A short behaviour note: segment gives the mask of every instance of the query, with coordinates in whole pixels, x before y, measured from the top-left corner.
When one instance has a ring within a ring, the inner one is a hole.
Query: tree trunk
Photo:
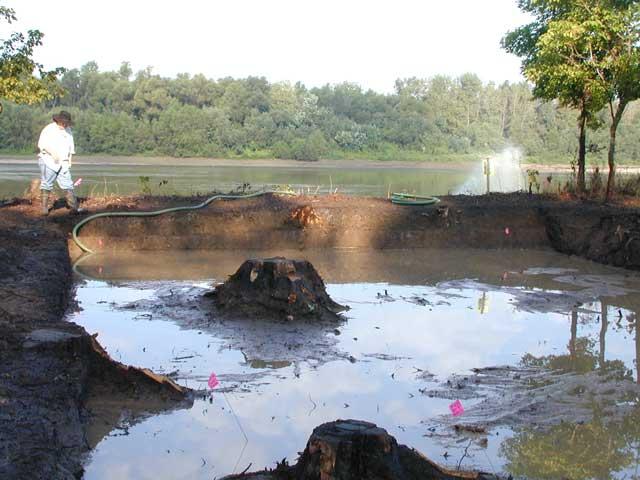
[[[585,187],[586,183],[585,176],[586,154],[586,127],[587,113],[585,108],[583,106],[579,119],[579,141],[578,158],[577,191],[581,194],[585,192]]]
[[[640,318],[637,311],[634,316],[635,339],[636,361],[636,367],[637,383],[640,384]]]
[[[636,361],[636,367],[637,383],[640,384],[640,319],[637,311],[635,317],[635,339]]]
[[[601,299],[601,326],[599,338],[599,364],[600,370],[604,370],[605,362],[606,335],[608,327],[608,305]]]
[[[610,128],[610,140],[608,154],[608,162],[609,170],[606,193],[606,201],[609,201],[613,193],[615,186],[615,158],[616,138],[617,128],[624,112],[627,103],[623,101],[620,101],[614,114],[612,105],[610,105],[610,109],[612,122]]]
[[[577,357],[576,345],[577,337],[578,315],[577,311],[573,310],[571,312],[571,336],[570,341],[568,347],[570,356],[571,366],[572,370],[576,367]]]

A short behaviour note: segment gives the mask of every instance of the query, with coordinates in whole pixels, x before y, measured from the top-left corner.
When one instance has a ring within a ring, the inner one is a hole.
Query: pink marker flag
[[[508,236],[509,236],[511,232],[509,227],[506,227],[504,230],[505,235]]]
[[[78,178],[74,183],[74,187],[75,187],[79,186],[82,182],[82,178]]]
[[[456,417],[461,415],[464,413],[464,409],[462,403],[459,401],[461,400],[457,400],[448,406],[452,414]]]
[[[212,373],[209,378],[208,383],[209,388],[213,389],[214,388],[219,384],[219,382],[215,373]]]

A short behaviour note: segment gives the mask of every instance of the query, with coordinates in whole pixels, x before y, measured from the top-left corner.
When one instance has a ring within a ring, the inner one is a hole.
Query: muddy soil
[[[182,328],[212,333],[215,337],[225,340],[226,348],[241,350],[248,364],[256,367],[307,363],[318,365],[338,359],[349,360],[349,354],[337,348],[336,336],[340,334],[339,327],[343,325],[346,319],[316,319],[312,321],[289,321],[283,317],[266,321],[254,317],[230,318],[223,312],[218,311],[210,294],[212,290],[208,288],[195,286],[186,286],[182,283],[168,284],[162,281],[162,287],[156,290],[157,284],[150,282],[145,285],[155,290],[152,298],[136,301],[117,307],[123,310],[134,311],[157,318],[167,318]],[[243,377],[223,377],[229,382],[236,382],[240,384],[260,380],[254,374]],[[237,328],[240,321],[241,328]]]
[[[0,478],[68,479],[82,476],[82,462],[90,447],[94,445],[120,421],[124,405],[131,411],[133,421],[145,412],[150,413],[189,404],[188,391],[170,381],[143,370],[130,368],[112,361],[93,337],[77,325],[61,320],[73,294],[66,233],[53,223],[27,215],[20,209],[3,208],[0,212],[0,332]],[[90,407],[98,399],[99,408]]]
[[[515,193],[484,196],[447,196],[436,206],[411,207],[394,205],[384,199],[340,196],[285,196],[267,195],[247,200],[216,201],[203,210],[143,218],[104,218],[88,224],[81,230],[82,241],[92,249],[101,251],[130,250],[206,249],[333,248],[462,248],[467,247],[492,249],[509,248],[552,248],[563,253],[580,256],[598,262],[631,269],[640,269],[640,209],[592,202],[562,201],[549,197]],[[116,197],[82,202],[91,211],[155,210],[170,205],[194,205],[205,198]],[[68,232],[76,220],[69,218],[64,209],[58,209],[51,220]],[[299,211],[306,211],[305,218],[313,221],[300,221]],[[25,205],[10,208],[34,211]],[[77,256],[81,251],[71,246],[72,255]]]
[[[73,295],[69,251],[76,257],[80,252],[70,241],[70,231],[80,217],[71,216],[59,201],[49,218],[40,218],[37,205],[20,200],[0,206],[0,406],[0,478],[78,478],[82,473],[83,456],[120,418],[124,408],[140,415],[178,406],[189,399],[188,392],[167,379],[142,370],[129,368],[109,359],[96,340],[75,324],[61,321]],[[414,247],[547,248],[630,269],[640,269],[640,217],[637,209],[586,203],[562,202],[538,196],[514,194],[482,197],[444,197],[437,207],[401,207],[380,199],[337,196],[317,197],[283,197],[268,195],[256,199],[215,203],[200,211],[143,219],[107,218],[90,223],[80,232],[84,242],[98,250],[121,250],[273,248],[409,248]],[[177,205],[194,205],[204,198],[113,197],[104,199],[84,199],[82,206],[94,213],[100,211],[152,210]],[[306,211],[313,222],[291,222],[293,212],[310,205]]]

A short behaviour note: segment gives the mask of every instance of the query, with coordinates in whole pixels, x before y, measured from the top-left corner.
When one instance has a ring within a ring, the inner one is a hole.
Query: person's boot
[[[67,199],[67,203],[72,212],[72,213],[76,214],[77,213],[81,213],[83,210],[79,208],[78,204],[78,200],[73,190],[67,190],[66,199]]]
[[[48,204],[49,200],[49,191],[45,190],[41,190],[40,194],[41,202],[41,212],[43,216],[47,216],[49,213],[49,208]]]

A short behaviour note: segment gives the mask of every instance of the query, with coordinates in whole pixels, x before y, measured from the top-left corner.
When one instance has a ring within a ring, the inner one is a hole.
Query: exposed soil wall
[[[502,196],[488,204],[473,197],[449,197],[436,207],[410,207],[394,205],[383,199],[337,196],[313,197],[282,197],[267,195],[249,200],[218,201],[199,211],[183,212],[155,217],[124,217],[102,218],[88,224],[81,231],[82,241],[94,250],[129,249],[155,250],[167,249],[350,248],[392,248],[472,246],[482,248],[541,248],[549,245],[544,220],[535,209],[526,205],[526,199],[515,198],[505,201]],[[160,204],[143,199],[125,208],[160,209]],[[301,220],[298,214],[300,207],[310,206],[312,210]],[[313,219],[305,225],[304,218]],[[509,227],[509,234],[505,234],[504,228]]]
[[[558,251],[629,269],[640,269],[640,209],[586,202],[562,201],[535,195],[519,194],[494,194],[480,197],[462,196],[442,197],[442,202],[436,206],[412,207],[394,205],[384,199],[337,196],[311,196],[285,197],[269,195],[248,200],[218,201],[201,210],[153,217],[119,217],[99,219],[86,225],[81,232],[82,241],[94,250],[243,249],[304,248],[441,248],[464,247],[495,249],[508,248],[553,248]],[[203,199],[185,199],[139,198],[114,201],[103,209],[128,210],[150,210],[167,207],[167,203],[195,204]],[[67,216],[59,217],[62,228],[71,229]],[[72,245],[71,253],[78,256],[81,251]]]
[[[640,215],[638,210],[609,208],[598,205],[582,205],[577,208],[568,209],[556,208],[544,208],[543,212],[550,244],[557,251],[586,258],[598,262],[636,270],[640,269]]]

